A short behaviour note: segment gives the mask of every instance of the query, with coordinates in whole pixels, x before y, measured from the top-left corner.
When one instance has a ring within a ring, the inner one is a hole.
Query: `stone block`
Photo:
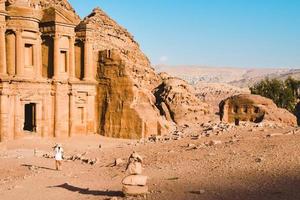
[[[143,195],[148,193],[148,186],[132,186],[124,185],[122,190],[124,194],[124,195],[129,196],[134,196]]]
[[[144,186],[148,183],[147,182],[148,177],[147,176],[139,175],[130,175],[126,177],[125,177],[122,182],[123,185],[138,186]]]

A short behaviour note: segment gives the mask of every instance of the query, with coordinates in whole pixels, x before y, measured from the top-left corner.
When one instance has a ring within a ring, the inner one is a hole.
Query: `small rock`
[[[196,146],[195,144],[191,144],[191,143],[187,145],[188,148],[192,148]]]
[[[279,133],[275,133],[271,134],[268,134],[267,137],[272,137],[279,136],[283,136],[283,134]]]
[[[191,193],[197,194],[201,195],[199,194],[204,194],[205,192],[206,191],[202,189],[197,191],[192,191]]]
[[[113,165],[118,166],[124,163],[124,162],[121,158],[117,158],[115,161],[115,164]]]
[[[213,140],[209,142],[208,145],[211,146],[222,144],[222,141],[217,140]]]

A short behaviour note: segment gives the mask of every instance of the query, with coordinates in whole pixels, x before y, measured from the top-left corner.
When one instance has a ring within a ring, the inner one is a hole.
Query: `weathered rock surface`
[[[155,97],[150,91],[158,85],[160,81],[160,77],[156,75],[147,57],[140,51],[139,46],[131,34],[106,15],[101,9],[96,7],[90,15],[83,20],[79,26],[90,26],[94,31],[94,48],[96,52],[100,52],[100,55],[93,56],[98,59],[93,62],[98,63],[99,94],[100,130],[100,133],[106,136],[126,138],[140,138],[152,134],[159,135],[167,133],[171,126],[168,121],[159,116],[159,112],[155,105]]]
[[[218,106],[220,102],[221,101],[229,97],[240,94],[250,94],[250,90],[247,88],[241,88],[237,87],[224,83],[209,83],[199,82],[194,86],[196,91],[196,96],[205,102],[209,102],[210,105],[212,105],[214,112],[218,112]]]
[[[147,176],[139,175],[131,175],[126,177],[125,177],[122,182],[123,185],[139,186],[144,186],[148,183],[147,182],[148,177]]]
[[[123,189],[122,190],[125,195],[132,196],[139,195],[143,195],[148,193],[148,186],[135,186],[123,185]]]
[[[136,175],[141,175],[142,173],[142,164],[139,162],[133,162],[129,164],[127,170],[129,174]]]
[[[167,119],[171,118],[174,122],[181,126],[186,125],[190,125],[201,122],[205,122],[205,116],[208,116],[211,112],[211,108],[208,104],[203,102],[198,98],[196,97],[196,93],[193,87],[189,85],[186,81],[176,78],[168,76],[166,73],[162,73],[161,76],[163,81],[154,91],[156,99],[156,104],[160,111],[161,115],[165,115]]]
[[[164,78],[156,74],[147,57],[141,51],[137,43],[129,32],[107,16],[101,9],[96,7],[90,15],[83,20],[79,26],[91,26],[94,30],[95,43],[94,47],[100,54],[95,62],[98,63],[99,95],[100,133],[106,136],[128,138],[139,138],[154,135],[161,135],[166,134],[174,130],[174,122],[180,125],[197,122],[204,117],[201,116],[208,113],[208,106],[198,100],[195,96],[191,86],[179,79],[171,78],[168,80],[163,80]],[[162,90],[158,90],[164,85],[168,86],[163,94],[157,94]],[[168,102],[168,96],[175,95],[174,99]],[[158,106],[156,102],[160,102]]]
[[[240,121],[250,121],[258,123],[264,121],[272,121],[284,124],[293,126],[297,125],[297,120],[295,116],[286,110],[281,108],[278,108],[274,102],[270,99],[258,95],[244,94],[233,96],[223,100],[220,104],[220,112],[221,118],[224,122],[228,122],[230,123],[234,122],[238,125]]]

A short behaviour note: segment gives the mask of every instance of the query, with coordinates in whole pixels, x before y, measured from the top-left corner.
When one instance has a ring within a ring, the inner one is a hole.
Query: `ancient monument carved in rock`
[[[35,133],[40,136],[70,136],[74,134],[87,134],[97,132],[96,102],[97,98],[97,82],[95,78],[95,69],[93,54],[93,38],[90,29],[86,26],[78,27],[80,20],[67,2],[59,1],[12,0],[6,1],[1,0],[0,5],[0,43],[1,47],[0,54],[1,86],[0,84],[1,96],[0,120],[1,126],[1,141],[9,140],[23,136],[29,133]]]
[[[139,46],[128,31],[120,26],[110,18],[99,8],[94,9],[90,15],[81,20],[67,0],[0,0],[0,125],[0,141],[5,141],[29,135],[35,135],[45,137],[66,137],[78,134],[84,135],[97,133],[106,136],[128,138],[139,138],[151,135],[157,135],[169,132],[174,124],[174,120],[180,121],[178,114],[175,119],[170,119],[159,111],[156,104],[157,88],[162,82],[161,77],[155,73],[146,56],[140,51]]]
[[[272,100],[258,95],[244,94],[239,94],[241,95],[236,95],[228,98],[222,101],[219,106],[220,108],[220,114],[221,120],[225,122],[234,123],[238,125],[240,121],[249,121],[257,123],[261,122],[265,120],[272,121],[293,126],[297,126],[297,121],[296,117],[285,109],[279,108],[276,105]]]

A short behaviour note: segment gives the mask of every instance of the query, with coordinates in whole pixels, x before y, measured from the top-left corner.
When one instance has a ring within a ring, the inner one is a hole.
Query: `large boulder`
[[[276,105],[272,100],[258,95],[246,94],[239,94],[241,95],[236,95],[228,98],[222,101],[219,106],[220,108],[220,116],[222,121],[226,122],[239,124],[240,121],[250,121],[258,123],[264,121],[264,120],[268,121],[272,121],[288,125],[293,126],[297,125],[297,120],[295,116],[291,113],[285,109],[279,108]]]
[[[160,111],[161,115],[165,115],[167,119],[172,120],[177,124],[181,126],[188,125],[193,125],[198,123],[207,121],[208,116],[211,112],[211,107],[206,103],[197,98],[194,88],[185,81],[181,79],[169,76],[165,73],[160,74],[163,81],[153,92],[156,98],[156,104]]]

